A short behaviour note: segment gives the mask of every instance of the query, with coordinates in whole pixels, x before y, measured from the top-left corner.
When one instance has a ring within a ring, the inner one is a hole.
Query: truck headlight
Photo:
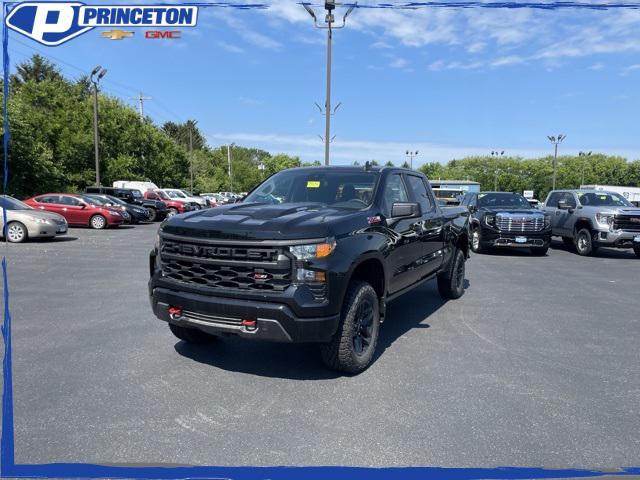
[[[595,217],[598,224],[603,225],[601,226],[612,227],[613,225],[614,219],[614,215],[609,213],[596,213]]]
[[[308,260],[327,257],[333,252],[336,246],[335,240],[331,240],[325,243],[290,246],[290,252],[299,260]]]
[[[496,221],[495,223],[496,218],[495,215],[485,215],[484,220],[485,222],[488,226],[495,227]]]

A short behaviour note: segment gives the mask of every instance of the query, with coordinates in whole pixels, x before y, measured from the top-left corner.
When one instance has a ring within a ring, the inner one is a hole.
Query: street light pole
[[[90,80],[94,87],[93,109],[94,139],[95,168],[96,182],[96,186],[100,186],[100,168],[99,145],[98,115],[98,82],[107,74],[107,70],[98,65],[92,71],[90,75]]]
[[[553,136],[548,136],[549,141],[554,145],[554,151],[553,170],[552,189],[554,190],[556,189],[557,169],[557,162],[558,146],[567,136],[563,134],[559,134],[557,137]]]
[[[325,113],[325,134],[324,138],[325,148],[325,165],[330,165],[331,125],[331,79],[332,57],[332,37],[334,29],[344,28],[348,16],[356,6],[357,2],[350,6],[343,18],[342,25],[338,26],[334,26],[335,18],[333,12],[337,6],[342,5],[332,0],[326,0],[324,7],[326,11],[325,21],[326,25],[319,25],[317,19],[315,12],[306,3],[302,3],[303,6],[314,20],[314,24],[316,28],[327,30],[326,86]]]
[[[504,155],[505,151],[492,151],[491,154],[492,158],[495,156],[496,159],[494,167],[494,191],[498,191],[498,158],[500,158]]]
[[[193,182],[194,178],[193,171],[193,140],[192,136],[194,128],[198,121],[193,120],[189,122],[189,148],[190,170],[190,192],[193,196]]]
[[[235,144],[235,143],[227,144],[228,169],[228,173],[230,184],[230,192],[234,193],[233,192],[232,170],[232,166],[231,149]]]
[[[584,157],[582,158],[581,167],[581,186],[585,184],[585,164],[588,156],[589,158],[592,154],[591,150],[588,152],[584,152],[580,151],[578,155],[580,157]]]
[[[419,150],[413,151],[406,150],[406,156],[410,158],[410,168],[413,169],[413,158],[419,154]]]

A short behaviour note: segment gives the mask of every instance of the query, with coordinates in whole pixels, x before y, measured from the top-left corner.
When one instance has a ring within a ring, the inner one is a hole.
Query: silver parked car
[[[22,202],[10,196],[0,195],[0,236],[4,237],[6,231],[6,235],[9,242],[15,243],[19,243],[31,238],[52,238],[58,235],[67,233],[68,225],[64,217],[55,213],[37,210]],[[2,209],[6,210],[7,224],[4,229],[4,217]]]

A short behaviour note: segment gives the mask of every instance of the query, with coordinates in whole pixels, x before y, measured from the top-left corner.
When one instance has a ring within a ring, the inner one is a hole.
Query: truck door
[[[552,230],[552,235],[560,235],[558,228],[558,222],[559,218],[555,216],[558,211],[558,202],[560,198],[561,192],[552,192],[545,203],[544,211],[550,215]]]
[[[388,230],[387,237],[387,260],[390,268],[389,277],[389,289],[390,293],[396,292],[410,285],[415,282],[416,273],[414,268],[415,246],[419,239],[415,224],[420,221],[421,217],[405,218],[392,218],[392,204],[410,202],[408,191],[401,173],[389,174],[386,179],[383,192],[382,208]]]
[[[443,260],[443,232],[444,220],[436,206],[434,200],[428,191],[423,178],[419,176],[408,174],[406,178],[413,201],[419,203],[421,208],[421,217],[412,225],[418,237],[412,252],[414,258],[415,282],[432,274],[440,268]]]
[[[573,234],[573,230],[575,223],[575,210],[577,206],[577,202],[572,192],[562,192],[557,202],[564,201],[570,208],[570,210],[556,208],[554,217],[555,223],[554,234],[562,236],[571,237]],[[552,224],[553,226],[553,219]]]

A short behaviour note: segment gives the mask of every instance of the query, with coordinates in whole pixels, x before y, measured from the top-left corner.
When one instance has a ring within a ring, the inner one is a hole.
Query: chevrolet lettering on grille
[[[273,251],[245,248],[221,247],[190,244],[181,244],[170,242],[163,242],[163,253],[183,255],[202,258],[225,259],[242,259],[264,261],[272,260]]]

